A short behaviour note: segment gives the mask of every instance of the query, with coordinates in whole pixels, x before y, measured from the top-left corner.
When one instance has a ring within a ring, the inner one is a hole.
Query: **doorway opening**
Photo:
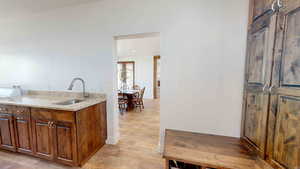
[[[157,150],[159,144],[160,126],[160,102],[159,98],[160,84],[160,56],[160,33],[146,33],[144,34],[128,35],[115,37],[116,51],[117,61],[116,59],[117,69],[117,83],[119,122],[120,140],[121,146],[124,145],[125,152],[126,151],[138,150],[147,154],[147,152],[151,151],[156,154],[159,159],[160,156]]]
[[[147,33],[143,34],[120,36],[116,37],[116,42],[117,68],[118,66],[117,73],[118,90],[119,100],[119,108],[121,115],[127,112],[135,110],[139,110],[141,112],[146,108],[144,102],[145,100],[149,100],[158,99],[160,95],[160,38],[159,33]]]

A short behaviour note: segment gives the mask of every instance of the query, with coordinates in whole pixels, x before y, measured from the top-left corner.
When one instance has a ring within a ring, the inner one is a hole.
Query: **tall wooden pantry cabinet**
[[[283,169],[300,169],[300,0],[251,0],[250,23],[248,33],[246,68],[244,93],[243,116],[243,140],[260,156],[268,161],[274,168]]]

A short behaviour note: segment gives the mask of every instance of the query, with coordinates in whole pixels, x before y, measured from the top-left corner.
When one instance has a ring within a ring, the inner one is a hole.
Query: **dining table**
[[[126,98],[128,103],[127,104],[127,111],[133,110],[134,108],[133,98],[134,98],[138,95],[139,91],[140,90],[131,90],[127,89],[129,90],[118,90],[118,95],[121,97]]]

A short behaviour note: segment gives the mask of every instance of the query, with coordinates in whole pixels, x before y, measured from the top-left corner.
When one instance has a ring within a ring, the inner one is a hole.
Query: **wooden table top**
[[[257,157],[251,153],[242,144],[240,139],[236,138],[203,134],[172,130],[166,130],[165,143],[163,157],[169,160],[175,160],[187,163],[206,167],[228,169],[255,169]]]
[[[118,93],[123,94],[135,94],[139,92],[139,90],[119,90]]]

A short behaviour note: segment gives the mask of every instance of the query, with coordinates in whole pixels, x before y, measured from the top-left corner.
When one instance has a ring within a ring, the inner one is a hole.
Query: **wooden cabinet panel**
[[[14,134],[13,119],[12,115],[8,114],[0,114],[0,147],[7,150],[14,151],[15,151],[15,143]]]
[[[105,144],[105,142],[107,138],[107,121],[106,106],[106,102],[102,102],[104,103],[100,103],[100,118],[101,122],[100,120],[101,129],[100,127],[101,133],[101,138],[102,144]]]
[[[67,122],[75,122],[75,119],[74,112],[66,111],[61,111],[45,109],[41,109],[35,108],[36,109],[32,109],[32,117],[38,119],[44,119],[56,121]]]
[[[243,137],[254,150],[263,158],[265,157],[266,142],[267,138],[266,133],[267,129],[267,125],[269,101],[269,95],[268,90],[271,83],[274,44],[275,40],[276,16],[274,15],[265,15],[254,22],[249,31],[248,37],[247,60],[247,72],[245,86],[244,111],[244,124]]]
[[[268,148],[267,155],[268,159],[276,168],[293,169],[300,168],[300,133],[300,78],[299,74],[300,64],[299,53],[300,47],[300,40],[299,36],[300,32],[300,1],[292,0],[284,0],[284,8],[281,9],[278,15],[277,36],[276,41],[277,43],[275,51],[272,84],[273,84],[272,91],[269,121],[268,140]]]
[[[266,64],[265,60],[266,56],[265,54],[266,34],[266,29],[263,29],[251,35],[250,49],[249,56],[248,83],[254,83],[263,85],[264,83],[264,74],[263,69],[265,64]]]
[[[74,124],[70,123],[66,123],[56,122],[53,126],[54,131],[55,135],[54,136],[55,152],[55,156],[56,160],[60,161],[61,163],[70,164],[72,165],[77,162],[76,140],[75,129]]]
[[[299,38],[300,32],[300,9],[296,9],[298,10],[293,11],[286,15],[286,21],[285,30],[284,41],[283,45],[282,62],[281,83],[282,86],[291,87],[295,87],[299,88],[300,86],[300,36]]]
[[[265,152],[266,132],[267,127],[268,107],[269,98],[268,94],[251,92],[248,92],[247,95],[245,118],[245,122],[244,135],[252,144],[261,155],[263,157]]]
[[[247,62],[247,76],[246,80],[248,85],[262,87],[265,85],[270,85],[273,56],[274,43],[275,39],[275,32],[276,16],[272,15],[270,16],[265,16],[253,23],[250,30],[248,35]]]
[[[33,152],[31,125],[30,109],[25,107],[21,107],[11,106],[10,109],[14,117],[14,122],[16,147],[16,151],[24,153],[32,154]]]
[[[273,0],[252,0],[253,2],[253,19],[255,19],[271,10],[272,8],[272,3],[275,1]]]
[[[48,121],[52,120],[52,116],[53,112],[52,114],[51,110],[43,109],[34,108],[32,109],[31,110],[31,115],[33,119],[41,119],[48,120]]]
[[[30,117],[24,118],[26,117],[16,117],[15,121],[15,125],[16,147],[18,152],[29,153],[31,154],[33,152],[32,137],[31,126],[31,122]]]
[[[279,96],[277,117],[275,125],[274,144],[274,152],[273,156],[274,160],[283,166],[289,169],[296,169],[300,167],[300,128],[300,97]]]
[[[33,129],[34,147],[34,151],[36,156],[47,159],[53,159],[54,152],[53,151],[53,132],[49,125],[50,121],[44,120],[37,120],[36,119],[32,120],[33,124],[32,123]]]
[[[67,126],[58,125],[56,128],[56,132],[57,150],[57,156],[59,159],[63,159],[71,161],[73,159],[72,154],[72,146],[73,140],[72,136],[73,132],[72,133],[72,128]]]
[[[77,134],[78,160],[81,166],[82,165],[95,153],[104,145],[107,138],[106,113],[106,101],[101,103],[76,112],[76,132]]]
[[[274,6],[276,11],[270,12],[273,0],[252,0],[253,12],[250,9],[250,18],[252,12],[255,19],[250,28],[248,47],[248,53],[247,72],[245,85],[244,110],[244,136],[250,139],[254,145],[259,145],[259,137],[264,134],[259,134],[258,128],[266,129],[267,140],[265,148],[266,152],[265,156],[270,164],[276,168],[281,169],[300,169],[300,75],[300,0],[282,0],[274,1]],[[252,90],[257,92],[268,93],[269,96],[267,128],[258,126],[264,124],[261,112],[256,110],[263,109],[261,105],[256,105],[257,102],[249,103],[253,94],[248,95],[250,85]],[[263,21],[261,25],[266,25],[259,28],[259,20],[263,20],[269,15],[273,15],[277,19],[271,19],[269,24],[267,20]],[[268,55],[265,55],[267,47],[272,50]],[[268,60],[265,56],[272,56],[269,63],[263,60]],[[265,71],[269,71],[268,64],[272,68],[270,74]],[[252,31],[253,29],[259,31]]]

